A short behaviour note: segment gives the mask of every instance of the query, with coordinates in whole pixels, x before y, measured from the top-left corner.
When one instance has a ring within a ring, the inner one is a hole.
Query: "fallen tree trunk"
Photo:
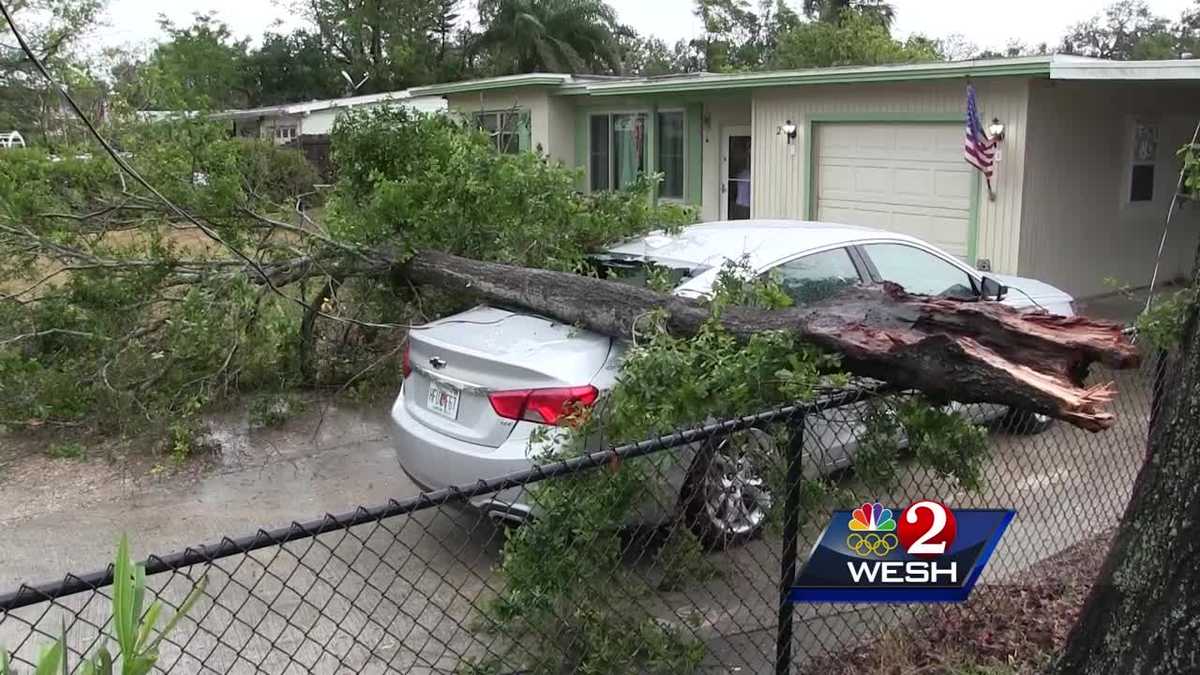
[[[1090,364],[1098,362],[1115,369],[1137,367],[1140,357],[1116,323],[1038,313],[1023,313],[996,302],[963,301],[907,294],[896,284],[880,286],[848,289],[831,300],[801,308],[768,311],[739,307],[725,309],[718,319],[727,331],[741,339],[762,331],[783,330],[842,355],[844,366],[852,372],[955,401],[997,403],[1053,416],[1085,429],[1096,431],[1111,427],[1115,416],[1106,408],[1116,391],[1111,384],[1084,386]],[[618,338],[630,338],[639,320],[658,310],[663,316],[669,331],[680,336],[694,335],[713,314],[701,301],[668,295],[630,285],[567,273],[484,262],[426,250],[415,255],[400,271],[411,281],[474,294],[490,302],[518,306],[567,323]]]

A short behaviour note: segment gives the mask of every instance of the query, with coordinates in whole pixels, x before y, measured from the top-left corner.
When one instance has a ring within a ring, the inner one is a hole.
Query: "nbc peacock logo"
[[[862,506],[853,510],[852,516],[847,525],[849,532],[846,539],[846,547],[860,557],[885,557],[900,544],[896,533],[897,525],[891,509],[885,507],[879,502],[861,504]]]

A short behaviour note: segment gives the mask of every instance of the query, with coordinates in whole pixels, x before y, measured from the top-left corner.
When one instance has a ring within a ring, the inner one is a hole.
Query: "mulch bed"
[[[1045,667],[1063,646],[1108,551],[1114,531],[1107,531],[1041,561],[1020,575],[1022,583],[978,586],[967,603],[935,606],[928,614],[887,631],[880,637],[856,649],[813,665],[810,672],[832,675],[955,675],[963,673],[1035,673]]]

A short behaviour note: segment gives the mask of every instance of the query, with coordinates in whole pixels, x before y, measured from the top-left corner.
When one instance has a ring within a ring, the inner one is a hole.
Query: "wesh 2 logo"
[[[866,503],[851,511],[836,511],[792,589],[792,602],[960,602],[966,600],[1015,512],[1002,509],[962,509],[955,511],[936,501],[920,500],[899,511],[884,506],[880,503]]]

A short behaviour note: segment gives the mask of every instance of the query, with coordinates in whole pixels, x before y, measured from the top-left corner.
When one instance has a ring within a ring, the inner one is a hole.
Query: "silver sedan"
[[[404,384],[390,412],[397,434],[396,454],[404,471],[423,488],[469,483],[529,467],[533,431],[558,424],[565,408],[591,404],[615,383],[625,343],[536,316],[483,305],[412,330],[404,361]],[[815,222],[746,220],[695,225],[675,234],[657,233],[615,245],[596,256],[596,263],[634,279],[650,265],[669,270],[677,284],[676,295],[701,298],[708,295],[725,260],[743,261],[754,274],[773,274],[798,305],[820,299],[819,293],[851,284],[894,281],[913,293],[993,300],[1020,308],[1040,307],[1057,314],[1073,315],[1072,298],[1061,290],[1033,279],[991,274],[985,276],[944,251],[915,238],[879,230]],[[732,448],[720,448],[699,476],[685,455],[667,478],[683,503],[704,505],[694,525],[706,541],[728,544],[756,535],[770,498],[757,475]],[[809,425],[811,444],[806,471],[829,472],[853,463],[855,429],[850,425],[819,424]],[[523,494],[500,493],[476,498],[473,503],[498,520],[521,521],[531,513]],[[753,430],[726,442],[772,443],[771,436]],[[1014,413],[991,405],[971,409],[972,417],[985,418]],[[1025,416],[1024,426],[1036,430],[1051,423],[1045,417]]]

